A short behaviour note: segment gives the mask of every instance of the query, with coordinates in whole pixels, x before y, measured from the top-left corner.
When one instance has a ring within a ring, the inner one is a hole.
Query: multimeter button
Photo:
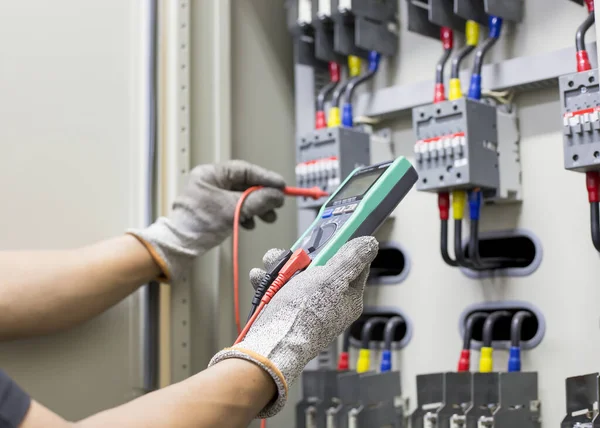
[[[333,209],[328,209],[324,211],[322,215],[322,218],[328,218],[332,216],[333,214]]]
[[[346,206],[344,210],[344,213],[348,213],[352,212],[357,208],[358,204],[353,204]]]
[[[333,211],[333,215],[338,215],[343,213],[345,208],[344,206],[342,206],[335,208],[335,210]]]

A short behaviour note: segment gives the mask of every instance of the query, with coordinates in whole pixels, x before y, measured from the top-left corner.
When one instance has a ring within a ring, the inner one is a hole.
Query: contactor
[[[559,77],[559,88],[563,120],[564,164],[566,169],[581,172],[593,170],[600,170],[600,98],[598,78],[598,69],[594,69]]]
[[[414,146],[415,166],[419,174],[418,190],[434,192],[480,188],[487,200],[518,200],[520,196],[520,164],[518,143],[519,137],[515,113],[503,111],[498,107],[481,102],[463,98],[452,101],[446,101],[415,108],[413,112],[413,125],[417,140]]]
[[[342,181],[358,167],[370,165],[370,135],[355,129],[338,127],[315,130],[300,138],[297,145],[297,155],[296,176],[298,186],[307,188],[316,186],[330,193],[336,190]],[[327,198],[313,200],[309,198],[299,198],[298,202],[299,208],[320,208]]]

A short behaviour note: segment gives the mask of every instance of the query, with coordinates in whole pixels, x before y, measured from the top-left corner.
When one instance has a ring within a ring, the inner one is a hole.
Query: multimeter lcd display
[[[388,168],[378,168],[378,169],[365,173],[357,175],[350,179],[343,188],[340,189],[331,202],[333,202],[353,197],[359,197],[365,194],[367,191],[384,172]]]

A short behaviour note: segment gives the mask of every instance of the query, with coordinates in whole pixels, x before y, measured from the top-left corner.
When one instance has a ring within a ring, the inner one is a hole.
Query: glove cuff
[[[136,238],[147,250],[150,254],[155,263],[160,267],[161,273],[157,279],[158,281],[168,283],[171,279],[170,271],[167,264],[163,258],[151,244],[138,234],[141,231],[133,230],[129,230],[125,233]]]
[[[276,367],[274,363],[267,358],[253,351],[237,347],[226,348],[216,354],[209,363],[208,368],[224,360],[232,358],[237,358],[246,360],[252,362],[260,367],[270,375],[275,383],[277,388],[277,398],[266,406],[256,417],[260,419],[267,418],[274,416],[282,410],[287,400],[288,394],[288,385],[285,378],[280,370]]]

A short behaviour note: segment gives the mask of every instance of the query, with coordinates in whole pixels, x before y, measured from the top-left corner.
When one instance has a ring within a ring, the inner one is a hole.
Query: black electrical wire
[[[475,219],[470,219],[470,227],[469,250],[469,257],[471,261],[475,267],[483,268],[484,266],[479,253],[479,221]]]
[[[484,56],[485,56],[487,52],[491,49],[498,39],[493,37],[490,37],[485,40],[477,49],[475,53],[475,57],[473,65],[473,69],[472,74],[476,75],[481,76],[482,69]]]
[[[344,93],[345,89],[349,83],[349,79],[347,81],[340,83],[335,89],[333,93],[332,98],[331,106],[334,107],[339,107],[342,96]]]
[[[593,244],[597,251],[600,252],[600,217],[599,206],[600,206],[598,202],[590,202],[590,213],[591,235]]]
[[[369,344],[374,327],[380,324],[385,324],[387,321],[387,319],[382,317],[373,317],[368,319],[365,323],[362,328],[361,335],[361,343],[362,349],[369,349]]]
[[[384,333],[384,350],[391,350],[392,344],[396,330],[399,326],[405,324],[405,322],[403,318],[399,316],[396,316],[389,319],[386,323]]]
[[[444,49],[444,52],[442,56],[439,60],[436,65],[436,84],[443,84],[444,80],[444,71],[445,65],[450,57],[452,52],[452,49]]]
[[[458,266],[458,263],[450,257],[448,250],[448,220],[442,218],[441,222],[440,243],[440,249],[442,257],[445,263],[450,266],[454,267]]]
[[[532,316],[529,311],[519,311],[513,316],[511,324],[511,347],[518,347],[520,346],[522,327],[524,320]]]
[[[345,88],[345,103],[351,103],[352,101],[353,94],[357,87],[363,83],[369,80],[376,74],[376,70],[374,71],[370,71],[362,75],[353,78],[349,80]]]
[[[576,34],[576,48],[577,52],[585,51],[586,49],[585,40],[585,36],[590,27],[594,24],[595,20],[595,13],[591,12],[584,21],[578,28]]]
[[[317,98],[317,111],[324,111],[325,109],[325,103],[326,99],[333,90],[338,86],[339,82],[330,82],[324,86],[319,92]]]
[[[463,249],[462,242],[462,219],[455,219],[454,226],[454,249],[456,261],[459,266],[470,268],[473,267],[470,261],[466,259]]]
[[[463,337],[463,350],[470,350],[471,346],[471,341],[473,337],[473,329],[475,325],[478,321],[483,320],[487,318],[488,314],[483,312],[477,312],[470,314],[465,323],[465,327]]]
[[[342,348],[342,352],[348,353],[350,348],[350,341],[351,331],[349,326],[344,332],[343,335]]]
[[[487,316],[487,317],[484,323],[483,330],[483,347],[491,347],[493,336],[493,331],[495,323],[502,318],[509,317],[512,315],[506,311],[497,311]]]
[[[476,46],[470,45],[464,45],[452,59],[451,78],[459,78],[460,65],[464,58],[470,54]]]

